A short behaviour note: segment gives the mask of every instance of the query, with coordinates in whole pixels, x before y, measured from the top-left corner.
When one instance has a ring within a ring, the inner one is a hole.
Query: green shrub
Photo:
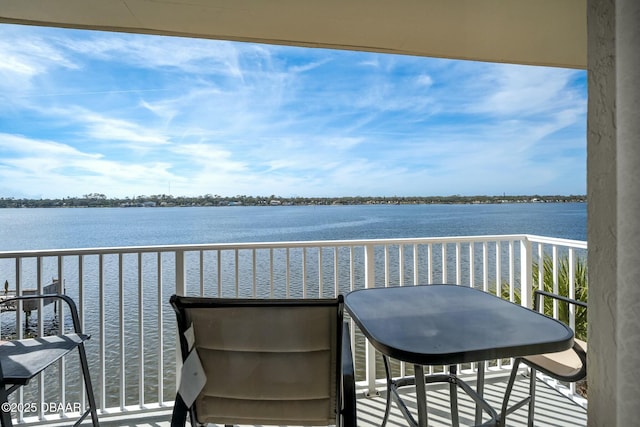
[[[586,261],[578,257],[574,263],[574,281],[575,299],[580,301],[587,302],[588,291],[587,268]],[[557,293],[564,296],[569,296],[569,257],[562,257],[558,259],[558,284]],[[586,340],[587,332],[587,310],[581,307],[575,306],[575,333],[577,338]],[[543,261],[542,277],[544,290],[548,292],[554,292],[553,283],[553,261],[551,256],[545,255]],[[558,302],[558,319],[568,324],[569,320],[569,304]],[[553,300],[550,298],[544,298],[544,311],[546,315],[553,315]],[[533,278],[534,290],[538,287],[540,270],[536,262],[533,267]]]
[[[538,263],[534,261],[533,268],[533,284],[531,294],[533,295],[534,290],[538,289],[540,273],[542,273],[543,290],[553,293],[557,293],[563,296],[569,296],[569,260],[568,256],[558,257],[558,265],[557,290],[554,291],[553,260],[550,255],[543,256],[543,267],[541,272]],[[587,276],[587,268],[586,261],[580,258],[576,258],[574,262],[574,279],[575,299],[580,301],[587,302],[588,289]],[[575,306],[575,333],[576,337],[586,341],[587,331],[587,312],[584,308]],[[569,322],[569,305],[558,300],[558,319],[568,324]],[[549,298],[543,298],[544,302],[544,313],[550,316],[553,315],[553,299]],[[509,284],[505,282],[502,286],[502,298],[509,298]],[[519,304],[521,300],[519,291],[516,288],[515,297],[515,302]]]

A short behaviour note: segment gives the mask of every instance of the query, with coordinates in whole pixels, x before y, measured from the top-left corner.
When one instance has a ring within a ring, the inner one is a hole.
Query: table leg
[[[427,427],[428,425],[427,400],[426,395],[426,386],[425,381],[424,370],[422,365],[414,365],[415,384],[416,390],[416,396],[418,412],[418,427]]]
[[[385,412],[382,423],[381,422],[381,427],[385,427],[390,413],[391,400],[392,396],[392,388],[393,386],[391,372],[387,356],[383,355],[383,360],[385,369],[387,386],[386,393],[386,403]]]
[[[483,398],[484,387],[485,367],[485,363],[486,362],[482,361],[477,363],[477,371],[478,369],[477,376],[476,391],[480,398]],[[475,424],[477,425],[481,424],[482,420],[482,415],[483,409],[476,403],[475,418]]]
[[[457,366],[452,364],[449,368],[450,382],[449,380],[450,396],[450,401],[451,417],[452,427],[459,427],[458,399],[458,395],[457,390],[458,386],[457,381]]]

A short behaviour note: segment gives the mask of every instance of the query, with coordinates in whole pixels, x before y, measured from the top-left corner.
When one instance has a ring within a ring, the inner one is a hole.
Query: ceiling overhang
[[[22,24],[241,41],[299,46],[367,51],[470,60],[576,68],[586,68],[587,51],[586,0],[0,0],[0,22]]]

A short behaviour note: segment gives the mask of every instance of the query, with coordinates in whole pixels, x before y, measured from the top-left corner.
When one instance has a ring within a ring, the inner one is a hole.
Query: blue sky
[[[363,196],[402,196],[562,194],[586,194],[586,129],[587,87],[585,71],[562,69],[205,40],[6,25],[0,25],[0,197],[75,197],[98,192],[110,197],[132,197],[157,194],[192,195]]]

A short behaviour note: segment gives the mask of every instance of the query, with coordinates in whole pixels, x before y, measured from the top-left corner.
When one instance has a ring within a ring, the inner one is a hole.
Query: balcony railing
[[[533,268],[546,256],[553,261],[554,290],[558,291],[558,267],[562,258],[567,258],[571,269],[578,259],[586,259],[587,242],[528,235],[484,236],[431,238],[157,246],[0,252],[0,282],[8,281],[9,293],[21,294],[30,288],[43,292],[45,285],[55,279],[60,280],[66,293],[78,303],[84,331],[92,335],[86,349],[100,413],[138,413],[172,405],[176,389],[177,341],[174,315],[167,303],[171,294],[235,297],[281,298],[307,298],[328,297],[362,288],[440,283],[452,283],[474,287],[531,307],[532,287],[543,287],[542,283],[533,283]],[[64,407],[84,407],[86,399],[78,378],[75,357],[69,358],[14,395],[17,402],[53,402]],[[70,326],[69,315],[60,308],[40,307],[28,317],[21,309],[1,315],[3,340],[10,336],[21,338],[27,334],[40,334]],[[380,360],[371,346],[352,328],[358,384],[371,393],[381,386],[384,374]],[[46,405],[39,405],[36,414],[19,413],[19,421],[29,423],[60,418],[59,412],[46,413]],[[498,360],[487,363],[489,371],[509,368],[510,360]],[[394,366],[394,374],[404,375],[409,368],[400,363]],[[567,294],[572,298],[575,291],[572,269]],[[459,368],[472,372],[477,367],[470,365]]]

